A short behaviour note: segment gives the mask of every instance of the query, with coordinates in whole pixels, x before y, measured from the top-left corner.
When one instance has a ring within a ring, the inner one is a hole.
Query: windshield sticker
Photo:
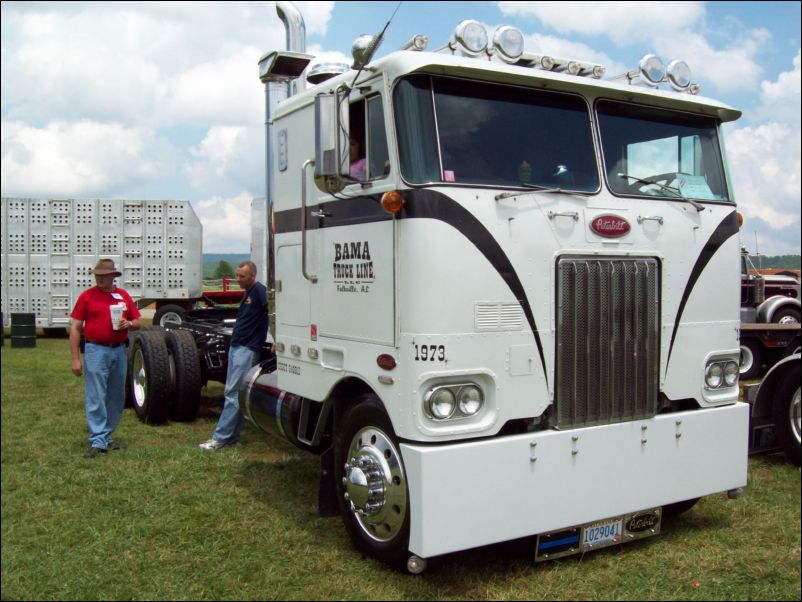
[[[713,200],[716,198],[708,185],[704,176],[696,176],[685,174],[679,174],[674,184],[679,190],[682,196],[686,198]]]

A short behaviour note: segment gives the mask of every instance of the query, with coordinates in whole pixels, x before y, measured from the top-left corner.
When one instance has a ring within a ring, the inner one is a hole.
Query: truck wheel
[[[779,442],[789,461],[796,466],[800,466],[800,378],[801,370],[798,362],[781,377],[773,397],[773,416],[775,427],[775,433]]]
[[[369,394],[361,397],[356,405],[347,410],[336,433],[334,445],[335,455],[335,482],[341,515],[350,538],[359,550],[397,567],[405,567],[409,556],[408,549],[410,525],[408,491],[400,449],[389,419],[376,395]]]
[[[740,347],[740,362],[739,371],[741,380],[748,380],[756,378],[760,371],[762,364],[762,347],[759,342],[753,339],[741,340]]]
[[[173,384],[173,392],[169,406],[169,416],[171,420],[186,422],[194,421],[198,414],[201,385],[201,374],[200,359],[194,337],[191,332],[184,330],[168,330],[165,335],[166,346],[170,356],[171,380]]]
[[[167,420],[168,412],[168,400],[170,393],[170,382],[168,352],[162,332],[150,331],[142,333],[134,340],[131,357],[131,388],[134,410],[141,421],[150,424],[161,424]]]
[[[772,322],[782,324],[796,324],[800,323],[800,311],[792,307],[787,307],[777,310],[772,317]]]
[[[185,320],[186,309],[180,305],[172,304],[167,304],[158,308],[154,314],[152,323],[155,325],[165,327],[167,323],[174,324],[180,324]]]

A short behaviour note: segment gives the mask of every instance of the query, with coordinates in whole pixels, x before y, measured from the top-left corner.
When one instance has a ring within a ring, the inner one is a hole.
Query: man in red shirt
[[[127,351],[128,331],[140,329],[140,312],[128,293],[114,284],[114,278],[122,276],[111,259],[100,259],[92,270],[97,285],[81,293],[71,314],[70,347],[72,359],[72,372],[77,376],[85,376],[85,394],[86,414],[89,431],[89,448],[83,457],[90,459],[110,449],[123,449],[122,443],[112,441],[112,435],[122,415],[124,404],[127,367]],[[85,340],[84,360],[82,365],[80,353],[80,340],[83,333]]]

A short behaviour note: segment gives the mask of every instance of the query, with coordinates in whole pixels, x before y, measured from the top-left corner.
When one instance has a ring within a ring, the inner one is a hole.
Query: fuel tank
[[[276,360],[263,362],[255,366],[249,371],[239,392],[239,400],[240,410],[245,418],[260,429],[267,433],[286,440],[299,448],[319,454],[326,446],[313,442],[313,436],[298,436],[302,429],[314,428],[315,419],[319,417],[315,411],[310,411],[311,407],[319,408],[321,404],[316,403],[277,388]]]

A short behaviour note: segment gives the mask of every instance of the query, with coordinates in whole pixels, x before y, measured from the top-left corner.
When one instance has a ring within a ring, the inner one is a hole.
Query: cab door
[[[388,345],[395,344],[395,298],[394,223],[391,215],[382,210],[380,201],[383,193],[395,187],[390,177],[389,158],[381,94],[350,100],[350,130],[352,146],[351,167],[352,181],[335,197],[321,198],[317,209],[318,231],[313,231],[319,245],[319,279],[311,300],[314,314],[318,317],[318,336]]]

